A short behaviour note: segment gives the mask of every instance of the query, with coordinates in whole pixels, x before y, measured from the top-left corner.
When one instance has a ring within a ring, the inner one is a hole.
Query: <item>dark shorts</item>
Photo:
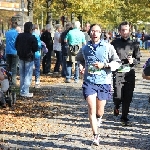
[[[110,100],[112,96],[111,89],[111,85],[109,84],[93,84],[86,82],[84,82],[82,86],[83,90],[83,95],[85,99],[90,95],[97,94],[97,98],[100,100]]]

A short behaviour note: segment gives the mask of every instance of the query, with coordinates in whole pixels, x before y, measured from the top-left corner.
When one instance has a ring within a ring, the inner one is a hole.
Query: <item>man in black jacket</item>
[[[20,81],[20,95],[26,97],[33,97],[33,93],[29,93],[29,88],[31,84],[33,70],[34,58],[34,54],[38,49],[38,44],[37,40],[33,34],[32,36],[32,29],[33,25],[32,22],[26,22],[24,25],[24,33],[21,33],[17,36],[15,44],[15,47],[17,51],[17,55],[19,56],[19,63]]]
[[[46,31],[43,32],[41,36],[41,41],[43,41],[45,43],[48,50],[48,51],[44,57],[43,58],[42,62],[43,74],[53,74],[50,72],[51,68],[51,59],[53,47],[53,42],[52,37],[50,31],[51,28],[49,24],[47,24],[46,27]]]
[[[129,119],[127,117],[129,110],[130,104],[132,100],[134,88],[135,86],[135,75],[134,66],[136,66],[141,55],[140,52],[139,45],[137,42],[133,42],[129,37],[130,37],[130,24],[127,22],[122,22],[119,26],[119,30],[121,37],[116,39],[111,43],[114,47],[116,50],[119,57],[122,62],[122,65],[120,69],[113,73],[113,82],[114,92],[113,99],[115,107],[114,110],[114,115],[117,116],[119,115],[119,110],[121,102],[122,104],[122,111],[121,122],[126,126],[130,125]]]

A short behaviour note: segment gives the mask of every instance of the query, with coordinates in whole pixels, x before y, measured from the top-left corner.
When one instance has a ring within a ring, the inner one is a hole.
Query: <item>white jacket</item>
[[[54,35],[54,39],[53,50],[57,51],[61,51],[61,43],[59,43],[59,40],[61,33],[60,34],[57,30]]]

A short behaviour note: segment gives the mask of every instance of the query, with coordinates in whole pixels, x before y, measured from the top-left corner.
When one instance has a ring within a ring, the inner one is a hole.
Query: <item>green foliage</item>
[[[63,15],[68,16],[68,20],[70,21],[70,17],[72,12],[76,13],[75,14],[76,19],[80,13],[83,17],[83,21],[86,22],[88,21],[92,23],[92,22],[96,22],[102,24],[104,28],[112,28],[118,25],[121,21],[125,21],[126,20],[131,22],[134,24],[136,24],[138,20],[145,21],[150,21],[150,15],[149,17],[150,11],[150,5],[149,0],[98,0],[52,0],[52,2],[49,8],[47,8],[47,5],[46,0],[35,0],[34,7],[34,21],[39,20],[39,24],[41,21],[41,15],[43,11],[44,17],[44,24],[46,21],[46,12],[50,10],[53,14],[53,18],[59,20]]]
[[[75,20],[77,20],[78,14],[82,15],[83,21],[84,22],[98,23],[102,24],[104,28],[108,28],[111,29],[117,26],[121,21],[125,21],[126,20],[131,22],[136,25],[137,21],[150,22],[150,5],[149,0],[51,0],[51,4],[49,8],[47,8],[47,4],[46,1],[48,0],[34,0],[34,22],[37,22],[37,19],[39,24],[41,24],[42,20],[42,12],[43,14],[43,21],[45,25],[46,21],[47,12],[52,12],[53,16],[53,19],[58,20],[60,20],[63,15],[68,17],[68,21],[72,20],[71,19],[71,13],[74,12],[75,14]],[[1,18],[4,22],[8,22],[14,12],[0,10],[1,14]],[[20,0],[15,1],[20,3]]]

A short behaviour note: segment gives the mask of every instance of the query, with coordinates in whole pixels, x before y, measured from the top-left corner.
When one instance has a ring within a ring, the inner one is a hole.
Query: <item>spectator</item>
[[[107,32],[103,31],[102,30],[101,37],[100,36],[101,40],[105,40],[106,37],[105,34]],[[89,32],[89,34],[90,34],[90,33]]]
[[[90,35],[88,33],[90,28],[90,24],[88,23],[86,23],[85,28],[84,26],[83,32],[85,36],[86,44],[89,40],[90,42]]]
[[[50,31],[51,28],[49,24],[47,24],[46,27],[46,31],[43,32],[41,36],[41,41],[43,41],[45,43],[48,50],[48,51],[44,57],[43,58],[42,62],[43,74],[52,74],[51,71],[51,59],[53,47],[53,42]]]
[[[38,32],[36,32],[38,29],[38,25],[36,24],[33,25],[33,29],[32,36],[33,34],[36,38],[38,42],[38,48],[36,52],[35,53],[34,59],[35,73],[34,71],[35,77],[35,88],[39,88],[40,86],[40,67],[41,53],[41,48],[42,48],[41,44],[40,35],[39,36]]]
[[[135,36],[137,39],[137,40],[140,44],[140,48],[142,48],[142,39],[141,41],[142,35],[138,29],[138,31],[135,35]]]
[[[33,93],[29,93],[29,88],[31,84],[33,70],[34,58],[35,53],[38,49],[38,43],[36,38],[32,34],[32,30],[33,26],[32,22],[26,22],[24,25],[24,33],[20,33],[17,37],[16,41],[15,46],[17,50],[17,53],[19,57],[19,63],[20,81],[20,95],[26,97],[33,97]]]
[[[59,24],[57,24],[56,27],[56,32],[54,34],[54,40],[53,49],[56,54],[56,61],[54,69],[54,73],[59,73],[60,71],[60,66],[62,62],[62,58],[61,43],[59,42],[60,34],[61,36],[62,26]]]
[[[142,48],[145,49],[145,34],[146,33],[142,32],[142,35],[140,40],[142,41]]]
[[[82,49],[82,44],[86,44],[85,37],[82,31],[80,31],[80,22],[78,21],[77,20],[74,24],[74,28],[67,33],[65,40],[66,43],[67,41],[70,47],[69,49],[67,58],[66,63],[66,83],[70,83],[71,82],[72,70],[72,65],[74,62],[75,66],[75,72],[74,77],[75,83],[77,83],[79,79],[79,66],[75,59],[76,56],[75,55],[73,51],[78,51],[81,47]]]
[[[68,43],[64,42],[64,40],[67,34],[71,29],[72,31],[72,23],[67,23],[66,26],[66,30],[63,32],[62,33],[60,37],[59,42],[61,43],[62,53],[62,74],[61,72],[62,76],[62,77],[66,77],[66,60],[68,52]]]
[[[2,67],[0,67],[0,81],[1,87],[0,91],[4,92],[8,92],[7,91],[9,87],[9,84],[8,77],[6,73],[6,70]]]
[[[8,65],[8,70],[12,72],[12,82],[15,87],[17,84],[16,78],[17,74],[18,57],[17,52],[15,46],[15,42],[18,35],[18,33],[16,29],[17,25],[17,23],[13,22],[11,26],[12,28],[8,31],[6,33],[6,61]]]
[[[41,35],[38,24],[33,25],[35,26],[34,33],[39,36],[41,36]]]
[[[4,93],[2,93],[7,91],[9,87],[9,83],[7,77],[4,73],[5,69],[1,67],[0,68],[0,82],[1,86],[0,95],[0,104],[2,107],[6,107],[6,103],[4,95]],[[6,79],[6,83],[5,81]]]

